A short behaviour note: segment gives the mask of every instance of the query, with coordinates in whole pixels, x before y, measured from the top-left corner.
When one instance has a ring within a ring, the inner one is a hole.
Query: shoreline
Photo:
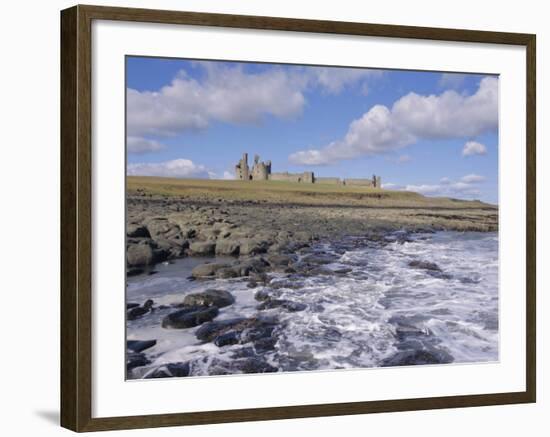
[[[429,207],[398,206],[324,205],[298,204],[283,204],[264,201],[214,199],[133,193],[127,195],[127,272],[164,261],[189,256],[211,256],[215,255],[246,256],[267,253],[289,253],[320,240],[337,240],[350,235],[365,236],[374,240],[382,240],[385,234],[401,230],[407,232],[458,231],[498,232],[498,209],[489,206],[476,208],[437,206]]]

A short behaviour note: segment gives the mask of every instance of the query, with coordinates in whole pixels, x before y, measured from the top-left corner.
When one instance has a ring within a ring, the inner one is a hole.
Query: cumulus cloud
[[[209,178],[210,175],[206,167],[202,165],[198,165],[187,159],[177,159],[173,160],[155,163],[136,163],[128,164],[127,169],[127,174],[133,176],[154,176],[180,178]]]
[[[467,184],[483,182],[486,179],[483,176],[474,174],[468,174],[470,175],[466,175],[461,178],[461,182],[467,183]]]
[[[267,116],[290,119],[299,116],[302,112],[306,103],[305,92],[313,87],[318,87],[331,94],[338,93],[351,84],[382,74],[374,70],[325,67],[282,68],[278,67],[250,72],[241,64],[223,64],[212,62],[194,62],[195,67],[201,69],[203,74],[199,79],[192,77],[183,70],[169,84],[156,91],[139,91],[131,88],[127,88],[127,128],[130,136],[161,135],[175,135],[190,131],[204,129],[213,121],[218,121],[235,124],[244,124],[257,123]]]
[[[480,82],[478,90],[473,95],[463,95],[451,90],[446,91],[441,94],[424,96],[414,93],[409,93],[395,102],[391,109],[383,105],[376,105],[361,117],[351,123],[346,134],[342,139],[335,141],[320,149],[303,150],[289,156],[289,161],[294,164],[311,165],[325,165],[341,160],[355,158],[359,156],[380,154],[406,147],[422,139],[435,140],[470,137],[493,131],[498,127],[498,79],[491,77],[485,77]]]
[[[373,78],[381,76],[383,74],[381,70],[375,70],[355,68],[316,67],[306,67],[311,80],[315,85],[319,85],[324,91],[330,94],[338,94],[345,88],[356,84],[363,81],[368,78]],[[366,94],[368,88],[364,82],[362,88],[364,94]]]
[[[481,143],[474,141],[469,141],[465,143],[462,153],[463,156],[480,155],[485,155],[487,152],[486,146]]]
[[[203,80],[199,81],[191,77],[182,70],[169,85],[163,87],[158,91],[139,91],[129,88],[127,92],[127,127],[130,135],[175,135],[186,131],[206,128],[212,120],[234,123],[257,123],[263,116],[292,117],[301,113],[305,103],[305,99],[301,91],[299,82],[281,70],[274,69],[255,73],[246,73],[242,66],[232,67],[213,64],[206,68]]]
[[[158,151],[164,149],[165,146],[157,141],[139,137],[128,136],[127,141],[127,151],[130,153],[134,153],[139,154]]]
[[[469,199],[481,196],[480,184],[485,181],[485,177],[474,174],[470,174],[464,176],[457,180],[454,180],[447,177],[441,178],[437,184],[412,184],[404,186],[401,186],[394,184],[383,184],[383,188],[389,185],[390,189],[411,191],[430,196],[441,196],[467,198]]]

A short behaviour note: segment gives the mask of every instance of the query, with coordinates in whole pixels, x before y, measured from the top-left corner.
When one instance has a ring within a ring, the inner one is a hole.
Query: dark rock
[[[127,340],[127,350],[131,351],[132,352],[140,352],[156,345],[157,341],[155,340]]]
[[[242,239],[239,244],[240,248],[240,255],[251,255],[263,253],[267,252],[268,244],[264,241],[253,239]]]
[[[229,264],[223,263],[208,263],[202,264],[197,266],[192,270],[191,275],[196,278],[205,277],[210,277],[215,275],[218,270],[230,267]]]
[[[143,273],[144,273],[144,269],[139,267],[133,267],[128,269],[127,270],[127,277],[130,277],[139,275]]]
[[[126,356],[126,365],[127,371],[130,371],[138,367],[141,367],[146,365],[150,363],[150,360],[142,353],[137,352],[133,352],[131,353],[127,353]]]
[[[212,320],[212,319],[218,315],[219,311],[217,307],[212,306],[208,307],[204,306],[189,306],[168,315],[162,320],[162,327],[170,329],[181,329],[193,327]]]
[[[215,251],[216,255],[232,255],[234,256],[239,255],[240,250],[240,246],[238,242],[233,240],[226,239],[222,239],[217,241]]]
[[[433,271],[441,271],[441,269],[436,263],[425,261],[418,260],[414,260],[408,263],[409,267],[412,267],[416,269],[421,269]]]
[[[263,274],[266,270],[269,265],[267,261],[260,257],[253,258],[249,258],[241,259],[239,263],[235,268],[238,268],[240,271],[240,276],[259,275]]]
[[[204,341],[212,341],[219,346],[223,346],[233,344],[258,343],[258,349],[265,349],[269,343],[266,339],[274,338],[274,332],[277,326],[277,321],[273,319],[252,317],[247,319],[240,318],[211,322],[204,325],[197,330],[196,335],[199,340]],[[272,344],[276,343],[275,339]]]
[[[263,290],[260,290],[256,292],[254,296],[255,300],[260,301],[262,302],[270,299],[271,297],[271,296],[267,291]]]
[[[235,299],[232,294],[224,290],[214,289],[207,289],[206,291],[198,293],[190,294],[184,297],[183,305],[188,306],[207,306],[205,307],[214,306],[220,308],[225,307],[234,303]]]
[[[290,255],[282,254],[271,254],[266,256],[266,260],[272,268],[282,268],[289,267],[296,259],[296,257]]]
[[[271,309],[280,307],[290,312],[296,312],[305,310],[308,306],[306,304],[295,302],[289,300],[279,299],[267,299],[261,304],[256,309],[262,310]]]
[[[206,241],[200,242],[202,241],[197,241],[190,244],[189,250],[192,255],[205,256],[214,255],[215,251],[216,244],[212,242]]]
[[[241,324],[245,323],[249,319],[241,318],[235,318],[233,319],[229,319],[211,322],[205,324],[198,329],[195,334],[198,339],[202,341],[212,341],[215,337],[224,333],[232,329],[238,328]]]
[[[254,349],[256,353],[261,354],[265,353],[266,352],[274,350],[278,339],[274,337],[265,337],[257,339],[254,343]]]
[[[302,287],[306,284],[302,281],[304,280],[291,278],[290,279],[286,279],[274,281],[270,283],[269,282],[269,287],[276,290],[284,288],[288,289],[292,289],[294,290],[304,288]]]
[[[156,241],[161,240],[184,240],[183,235],[178,225],[171,222],[164,217],[160,217],[156,218],[152,218],[146,222],[147,229],[152,239]]]
[[[146,227],[142,225],[133,223],[129,223],[127,226],[126,231],[128,237],[137,238],[150,238],[150,234]]]
[[[279,370],[271,365],[266,361],[259,357],[251,357],[245,359],[233,361],[231,364],[232,369],[243,372],[248,374],[255,373],[267,373],[276,372]]]
[[[306,256],[302,259],[302,263],[303,262],[311,264],[323,265],[330,264],[337,261],[340,258],[336,256],[331,254],[318,254],[314,253]]]
[[[159,238],[155,240],[158,249],[168,254],[168,258],[177,258],[185,255],[185,251],[189,246],[189,241],[181,239],[175,240],[170,240]]]
[[[414,350],[402,351],[382,361],[381,366],[385,367],[396,366],[423,365],[428,364],[445,364],[453,362],[453,357],[445,351],[436,348],[428,350]]]
[[[156,256],[151,245],[145,243],[141,244],[133,244],[128,247],[127,252],[127,264],[129,267],[150,265],[156,263]]]
[[[169,363],[158,367],[151,372],[146,374],[145,377],[147,379],[157,378],[180,377],[184,377],[189,376],[190,372],[190,366],[189,362],[179,362],[175,363]]]
[[[127,320],[133,320],[137,319],[150,312],[153,306],[153,302],[150,298],[141,306],[133,307],[127,311]]]
[[[224,279],[235,278],[240,276],[244,276],[246,275],[241,275],[241,272],[239,268],[233,267],[225,267],[227,268],[222,268],[217,270],[215,275],[217,278]]]
[[[241,333],[237,331],[232,331],[225,333],[218,336],[213,341],[216,346],[221,347],[228,345],[238,344],[240,342],[241,338]]]

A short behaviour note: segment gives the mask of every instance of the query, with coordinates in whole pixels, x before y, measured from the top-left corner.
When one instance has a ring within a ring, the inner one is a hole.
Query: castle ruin
[[[286,172],[276,173],[272,173],[272,165],[270,160],[264,162],[260,160],[259,155],[255,155],[252,169],[248,164],[248,153],[244,153],[242,157],[235,167],[235,175],[237,180],[252,181],[265,181],[269,180],[313,184],[313,183],[352,186],[357,186],[377,188],[381,188],[381,177],[375,175],[371,178],[359,178],[341,179],[337,177],[316,177],[313,172],[293,173]]]

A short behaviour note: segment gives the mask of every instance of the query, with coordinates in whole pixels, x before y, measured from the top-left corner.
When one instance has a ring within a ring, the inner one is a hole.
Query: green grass
[[[306,184],[278,181],[249,181],[229,180],[183,179],[134,176],[127,176],[127,190],[130,195],[140,192],[145,194],[182,197],[199,200],[211,200],[224,199],[238,201],[260,201],[268,203],[282,203],[328,205],[348,205],[378,207],[403,207],[467,209],[472,208],[493,208],[493,206],[479,201],[468,201],[446,198],[425,197],[418,193],[403,191],[395,191],[375,188],[351,186],[342,186],[318,183],[314,184]]]

